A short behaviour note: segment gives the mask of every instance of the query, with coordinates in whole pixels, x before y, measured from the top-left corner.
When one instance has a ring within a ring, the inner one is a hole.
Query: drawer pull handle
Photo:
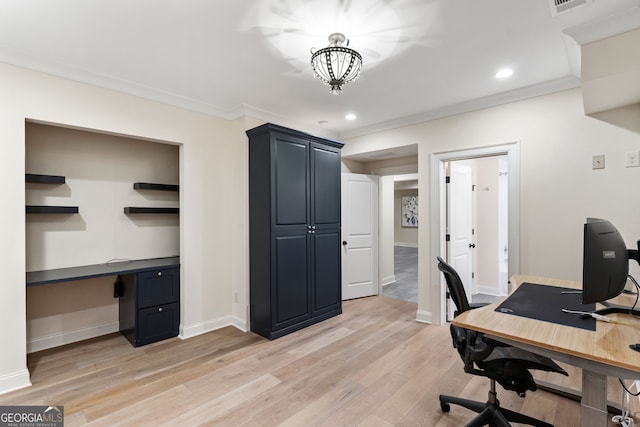
[[[157,310],[160,312],[164,311],[163,310],[163,308],[161,307]]]
[[[160,272],[162,271],[158,272],[157,276],[158,274],[158,276],[162,276],[162,272]]]

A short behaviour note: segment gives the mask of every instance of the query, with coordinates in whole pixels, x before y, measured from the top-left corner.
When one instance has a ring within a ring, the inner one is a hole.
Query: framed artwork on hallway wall
[[[403,227],[418,227],[418,196],[402,196],[401,203],[401,223]]]

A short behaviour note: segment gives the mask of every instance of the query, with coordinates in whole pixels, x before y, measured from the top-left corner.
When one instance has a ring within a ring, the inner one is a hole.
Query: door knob
[[[342,241],[342,245],[345,246],[347,245],[347,241]]]
[[[475,248],[476,245],[471,243],[469,244],[469,248]]]

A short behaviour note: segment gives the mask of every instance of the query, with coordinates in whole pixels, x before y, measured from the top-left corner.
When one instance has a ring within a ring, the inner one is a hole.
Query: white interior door
[[[472,227],[473,216],[472,197],[472,168],[457,162],[450,162],[449,183],[447,187],[447,206],[448,246],[448,262],[458,273],[464,285],[468,298],[472,297],[472,268],[473,264],[472,249],[473,242]],[[450,319],[455,307],[449,307]]]
[[[351,299],[379,294],[378,267],[378,176],[342,173],[342,180],[342,299]]]

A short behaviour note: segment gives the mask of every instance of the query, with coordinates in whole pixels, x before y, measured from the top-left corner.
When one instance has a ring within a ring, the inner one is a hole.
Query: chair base
[[[510,427],[510,422],[520,423],[538,427],[553,427],[553,425],[537,419],[500,407],[499,402],[495,398],[495,403],[491,402],[479,402],[461,398],[454,396],[440,395],[439,399],[441,408],[443,412],[449,412],[451,403],[461,406],[480,414],[469,422],[465,427],[476,427],[488,425],[499,427]]]

